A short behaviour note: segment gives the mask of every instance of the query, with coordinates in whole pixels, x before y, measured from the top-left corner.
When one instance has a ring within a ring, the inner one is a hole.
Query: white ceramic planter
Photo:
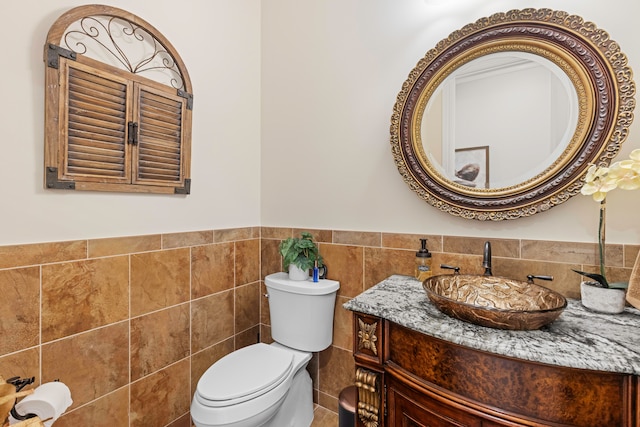
[[[627,301],[636,308],[640,309],[640,251],[636,258],[636,259],[629,282],[627,291],[626,296]]]
[[[290,280],[300,281],[307,280],[309,277],[309,270],[305,271],[301,269],[293,264],[289,264],[289,276]]]
[[[590,310],[597,312],[609,314],[616,314],[624,311],[625,303],[625,289],[607,288],[603,288],[594,286],[585,282],[581,282],[581,300],[583,306]]]

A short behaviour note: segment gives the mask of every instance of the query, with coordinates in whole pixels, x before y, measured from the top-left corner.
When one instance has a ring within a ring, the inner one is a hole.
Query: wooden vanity
[[[503,331],[474,325],[453,319],[439,312],[428,300],[418,281],[407,276],[392,276],[344,305],[354,312],[354,352],[358,398],[356,409],[357,426],[371,427],[380,426],[406,427],[421,426],[574,426],[597,427],[640,426],[640,311],[631,308],[615,318],[588,312],[573,300],[557,321],[539,331]]]

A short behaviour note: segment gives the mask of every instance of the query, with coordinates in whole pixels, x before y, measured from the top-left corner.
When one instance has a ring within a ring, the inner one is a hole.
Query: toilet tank
[[[333,333],[333,323],[336,295],[340,282],[323,279],[313,283],[311,280],[297,281],[290,280],[287,273],[281,272],[265,276],[265,283],[267,290],[269,303],[271,327],[271,335],[273,340],[288,347],[309,352],[321,351],[331,345]]]

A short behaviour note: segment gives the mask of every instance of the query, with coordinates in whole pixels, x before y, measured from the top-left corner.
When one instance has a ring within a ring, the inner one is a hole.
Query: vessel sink
[[[531,283],[495,276],[469,275],[458,274],[433,276],[422,283],[429,298],[440,311],[454,318],[482,326],[500,329],[519,330],[531,330],[538,329],[556,320],[567,305],[565,297],[551,289]]]

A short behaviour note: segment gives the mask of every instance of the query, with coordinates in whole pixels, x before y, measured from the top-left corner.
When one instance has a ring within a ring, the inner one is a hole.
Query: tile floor
[[[325,408],[320,406],[316,406],[314,413],[314,419],[310,427],[338,427],[338,414],[331,411]]]

